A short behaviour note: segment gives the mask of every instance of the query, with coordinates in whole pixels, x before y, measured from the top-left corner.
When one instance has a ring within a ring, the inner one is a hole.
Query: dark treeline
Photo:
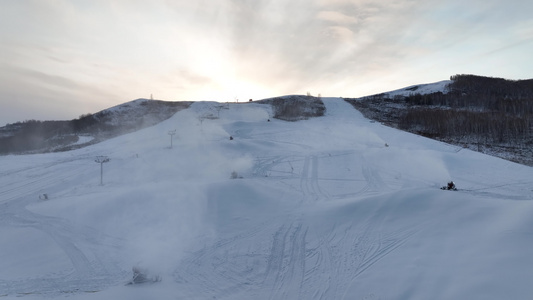
[[[503,112],[517,115],[533,113],[533,79],[527,80],[518,80],[518,81],[471,75],[456,75],[449,78],[453,81],[448,87],[448,93],[444,94],[439,92],[430,94],[423,95],[414,93],[403,99],[408,104],[415,105],[446,106],[451,108],[464,109],[480,109],[498,112]]]
[[[498,143],[517,142],[521,143],[525,142],[531,138],[531,123],[530,118],[513,116],[505,113],[461,110],[417,109],[413,109],[407,111],[400,119],[398,126],[400,128],[415,132],[429,137],[436,138],[460,140],[488,143]]]
[[[105,116],[104,112],[97,116],[90,114],[83,115],[77,119],[66,121],[48,121],[28,120],[7,125],[1,129],[5,136],[0,137],[0,154],[27,152],[36,151],[41,149],[58,148],[78,141],[78,134],[87,134],[96,135],[113,129],[113,126],[99,121]]]
[[[455,75],[450,78],[452,82],[447,87],[447,93],[440,92],[423,95],[416,93],[416,86],[410,96],[397,96],[391,99],[386,93],[365,98],[361,101],[349,101],[355,106],[363,110],[368,116],[404,130],[442,140],[502,144],[508,143],[517,144],[530,144],[533,140],[532,124],[533,112],[533,80],[510,80],[472,75]]]
[[[13,124],[9,124],[4,128],[3,132],[12,132],[14,133],[0,138],[0,154],[35,150],[49,146],[53,143],[58,145],[76,142],[78,138],[71,136],[67,139],[66,135],[72,132],[72,126],[70,121],[46,121],[28,120],[23,122],[18,122]]]
[[[305,96],[299,95],[294,95],[290,96],[287,96],[258,101],[258,103],[268,104],[272,105],[274,114],[273,117],[285,121],[295,121],[309,119],[309,118],[323,116],[325,112],[325,106],[320,97],[314,97],[309,95]]]

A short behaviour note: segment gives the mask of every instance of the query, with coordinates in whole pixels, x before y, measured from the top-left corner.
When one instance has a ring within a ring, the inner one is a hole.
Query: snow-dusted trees
[[[397,127],[409,131],[413,131],[429,137],[434,137],[448,139],[465,139],[482,137],[485,143],[501,143],[522,141],[532,135],[531,130],[532,126],[530,117],[522,116],[514,116],[509,114],[498,112],[481,112],[453,109],[410,109],[400,119]]]
[[[323,116],[325,111],[325,106],[321,99],[316,97],[295,95],[291,96],[288,96],[259,101],[258,103],[271,104],[273,109],[274,115],[273,117],[279,119],[287,121],[295,121],[307,119],[313,117]]]
[[[353,105],[362,110],[366,116],[405,130],[430,137],[448,141],[453,141],[485,143],[514,143],[524,144],[533,142],[533,80],[523,80],[517,81],[470,75],[456,75],[451,77],[452,83],[447,86],[447,93],[437,92],[423,95],[416,93],[417,89],[413,88],[413,93],[407,96],[397,96],[390,99],[386,93],[367,97],[361,101],[350,101]]]

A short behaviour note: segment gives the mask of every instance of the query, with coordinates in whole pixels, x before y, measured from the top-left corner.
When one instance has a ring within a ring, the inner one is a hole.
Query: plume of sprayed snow
[[[154,127],[145,131],[143,140],[130,140],[127,148],[139,148],[141,153],[134,155],[121,153],[122,158],[116,158],[115,166],[107,172],[111,185],[117,186],[117,193],[108,197],[115,205],[116,211],[109,212],[106,222],[114,234],[126,238],[125,257],[130,265],[125,267],[138,266],[157,274],[171,274],[187,245],[195,244],[190,240],[201,232],[210,232],[211,222],[206,218],[207,192],[206,187],[215,182],[228,180],[232,171],[242,174],[251,169],[254,160],[249,156],[226,152],[224,147],[230,143],[228,134],[218,119],[200,118],[216,104],[210,103],[200,103],[189,109],[179,112],[179,116],[167,121],[161,126]],[[176,128],[176,138],[172,149],[162,146],[165,142],[157,143],[158,139],[167,139],[166,133],[160,130],[165,127]],[[120,186],[130,187],[133,182],[136,186],[131,190],[123,190]],[[147,141],[151,141],[153,145],[147,147]]]
[[[451,179],[450,174],[447,167],[443,161],[434,151],[430,150],[398,149],[394,149],[394,151],[389,151],[386,147],[381,151],[375,152],[366,156],[372,161],[381,169],[401,177],[408,183],[411,182],[413,185],[416,182],[433,187],[437,187],[447,182]]]
[[[124,195],[127,199],[127,204],[124,208],[120,218],[117,222],[122,227],[123,235],[127,240],[125,254],[131,264],[143,267],[155,274],[170,274],[183,254],[187,249],[186,245],[190,245],[192,238],[204,230],[208,223],[205,219],[206,203],[206,197],[201,186],[188,184],[178,184],[178,188],[169,182],[161,184],[152,184],[150,188],[144,187],[140,190]]]

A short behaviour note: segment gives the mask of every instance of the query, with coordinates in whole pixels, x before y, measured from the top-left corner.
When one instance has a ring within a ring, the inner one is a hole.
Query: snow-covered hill
[[[533,167],[533,153],[531,146],[533,139],[530,122],[533,110],[533,80],[510,80],[472,75],[456,75],[450,77],[450,80],[427,84],[416,85],[393,91],[355,99],[346,99],[366,117],[395,128],[498,157]]]
[[[187,108],[192,102],[176,102],[142,99],[137,99],[91,114],[82,115],[77,119],[66,121],[40,121],[32,120],[10,124],[0,128],[0,155],[13,154],[30,154],[73,150],[103,141],[113,137],[132,132],[154,125],[173,116],[179,110]]]
[[[220,110],[217,103],[197,102],[157,125],[81,149],[60,153],[0,157],[0,298],[6,299],[271,299],[528,299],[532,293],[533,260],[530,250],[533,246],[533,169],[372,123],[342,99],[325,98],[326,116],[295,122],[287,122],[268,118],[273,114],[269,105],[255,103],[231,104]],[[151,284],[125,285],[131,279],[133,266],[149,271],[148,276],[161,276],[163,281]],[[94,161],[97,155],[107,155],[111,160],[103,165],[103,186],[100,185],[100,165]],[[441,191],[439,187],[454,179],[459,191]],[[171,149],[169,131],[176,129]]]
[[[438,92],[447,93],[448,91],[448,85],[453,82],[450,80],[444,80],[439,82],[424,84],[414,85],[410,86],[400,89],[384,93],[388,97],[392,98],[396,96],[409,96],[413,94],[429,94]]]

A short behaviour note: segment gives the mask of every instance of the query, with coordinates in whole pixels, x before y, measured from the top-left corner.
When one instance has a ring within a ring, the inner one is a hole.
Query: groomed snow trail
[[[395,130],[369,121],[341,98],[325,98],[326,116],[298,122],[269,121],[270,106],[254,103],[238,104],[198,103],[155,126],[82,149],[64,153],[0,157],[0,256],[0,298],[46,299],[61,297],[72,299],[440,299],[522,299],[533,293],[529,280],[533,266],[531,257],[533,218],[533,169]],[[150,285],[126,286],[133,266],[140,266],[163,278],[162,282]],[[99,185],[99,165],[94,162],[95,155],[108,155],[111,159],[104,167],[104,186]],[[442,191],[438,188],[452,178],[458,186],[459,192]],[[170,150],[168,130],[178,130]],[[44,192],[50,196],[48,200],[38,199]]]
[[[385,148],[385,142],[361,129],[361,134],[350,131],[349,135],[339,127],[365,126],[350,105],[339,99],[329,99],[326,103],[328,112],[325,117],[307,121],[300,127],[298,123],[282,124],[294,128],[290,131],[293,138],[290,144],[284,138],[285,130],[278,136],[261,132],[259,128],[247,130],[245,137],[239,136],[240,129],[226,128],[236,133],[235,139],[246,138],[246,143],[264,144],[266,135],[270,145],[264,147],[265,156],[258,155],[255,160],[253,178],[247,179],[258,188],[265,186],[264,194],[269,194],[268,187],[281,187],[289,196],[269,206],[277,208],[270,214],[262,218],[253,217],[265,212],[252,211],[250,218],[258,222],[243,226],[243,233],[223,233],[184,260],[174,274],[177,282],[183,286],[184,297],[203,299],[213,297],[225,299],[246,298],[247,293],[263,299],[341,299],[357,277],[408,241],[410,237],[422,229],[420,225],[428,222],[420,217],[407,226],[384,226],[383,220],[395,212],[381,208],[376,208],[362,214],[356,212],[349,218],[322,218],[318,212],[336,207],[337,203],[347,199],[358,199],[390,192],[390,188],[380,174],[381,170],[365,159],[366,148]],[[236,201],[217,191],[218,202]],[[397,179],[385,173],[393,187]],[[324,140],[319,143],[314,140],[317,136]],[[215,219],[226,219],[225,215]],[[340,139],[342,147],[338,149]]]

